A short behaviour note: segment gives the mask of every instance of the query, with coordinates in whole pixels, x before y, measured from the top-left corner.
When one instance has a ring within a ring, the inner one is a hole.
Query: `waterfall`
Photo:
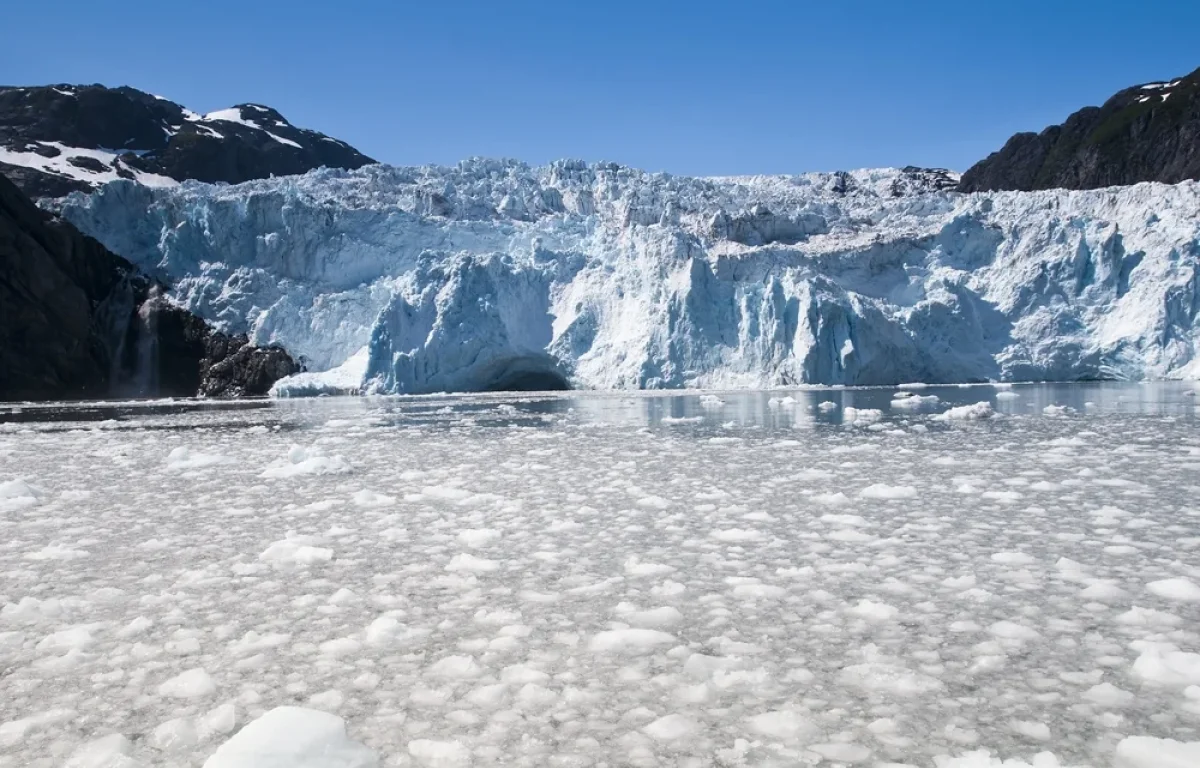
[[[146,300],[142,302],[137,311],[136,341],[131,384],[134,396],[145,397],[154,397],[158,391],[158,306],[161,290],[157,284],[151,284]]]

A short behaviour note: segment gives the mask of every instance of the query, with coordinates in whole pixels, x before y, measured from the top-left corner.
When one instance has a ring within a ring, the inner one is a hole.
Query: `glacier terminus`
[[[223,185],[194,182],[156,189],[121,180],[60,201],[61,213],[80,229],[170,285],[173,300],[230,333],[247,333],[255,344],[280,344],[308,369],[275,385],[275,395],[556,389],[754,388],[799,385],[882,385],[916,381],[960,382],[1200,377],[1200,185],[1144,183],[1107,189],[953,193],[954,173],[910,168],[779,176],[697,178],[645,172],[615,164],[560,161],[541,168],[512,161],[473,159],[452,167],[369,166]]]

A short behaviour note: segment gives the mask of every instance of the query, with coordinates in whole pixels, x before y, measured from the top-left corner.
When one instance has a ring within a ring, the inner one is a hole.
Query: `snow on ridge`
[[[68,146],[56,141],[39,141],[38,144],[58,150],[59,154],[54,157],[46,157],[32,150],[20,151],[0,146],[0,163],[30,168],[59,176],[63,176],[90,184],[103,184],[123,178],[117,171],[119,167],[131,173],[138,183],[151,187],[175,186],[179,183],[172,178],[144,171],[124,164],[121,160],[123,154],[144,154],[139,150],[86,149]],[[68,162],[72,157],[97,161],[104,169],[98,170],[78,166]]]
[[[257,343],[281,343],[316,372],[339,368],[335,390],[345,391],[348,358],[367,348],[360,390],[402,392],[481,389],[525,376],[558,377],[585,388],[748,387],[794,384],[892,384],[900,382],[1105,378],[1200,377],[1197,324],[1200,184],[1146,184],[1099,190],[960,194],[924,186],[922,172],[892,169],[782,176],[698,178],[646,172],[612,163],[562,161],[538,168],[516,161],[473,158],[453,166],[372,166],[220,186],[187,183],[168,191],[119,184],[65,202],[64,215],[117,252],[173,281],[176,300],[230,330],[248,332]],[[301,391],[320,390],[320,373],[309,373]]]
[[[269,109],[260,105],[252,104],[245,104],[200,115],[189,110],[184,110],[185,117],[188,121],[196,123],[233,123],[261,131],[274,141],[289,146],[302,149],[301,144],[271,132],[260,122],[253,118],[248,118],[243,114],[245,109],[261,113],[268,113]],[[273,120],[275,127],[291,127],[287,122],[278,120]],[[206,124],[199,127],[207,130],[219,138],[224,138]]]

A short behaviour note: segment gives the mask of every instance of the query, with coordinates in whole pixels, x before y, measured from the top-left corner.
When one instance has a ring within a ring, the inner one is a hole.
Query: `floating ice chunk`
[[[193,718],[175,718],[162,723],[153,729],[148,740],[151,746],[161,751],[182,751],[194,748],[201,740]]]
[[[334,550],[317,545],[324,544],[324,540],[310,536],[293,536],[273,543],[259,555],[259,560],[281,565],[304,566],[331,561]]]
[[[361,643],[352,637],[342,637],[322,642],[318,647],[320,652],[327,656],[336,657],[352,655],[356,654],[361,651]]]
[[[941,755],[934,757],[934,764],[936,768],[1073,768],[1060,762],[1054,754],[1049,752],[1041,752],[1033,756],[1032,763],[1017,759],[1004,760],[992,757],[990,752],[986,750],[980,750],[967,753],[957,757],[952,757]],[[1090,766],[1079,766],[1076,768],[1090,768]]]
[[[676,608],[668,606],[642,611],[636,611],[625,614],[621,617],[625,622],[635,627],[653,629],[664,629],[683,623],[684,615]]]
[[[898,397],[890,402],[890,406],[894,409],[915,409],[935,405],[940,402],[940,398],[935,395],[923,396],[908,394],[903,397]]]
[[[1000,391],[995,394],[996,400],[1012,400],[1019,399],[1020,395],[1016,392],[1004,390],[1006,391]]]
[[[847,613],[872,622],[884,622],[891,621],[899,614],[899,610],[893,606],[864,599],[858,602],[854,607],[847,609]]]
[[[1030,627],[1011,621],[1004,620],[993,623],[988,629],[990,633],[995,636],[1002,639],[1018,641],[1027,641],[1039,639],[1041,637],[1040,633]]]
[[[293,444],[285,458],[272,463],[261,473],[260,477],[274,479],[310,475],[322,475],[341,474],[350,471],[350,465],[340,456],[327,457],[317,446],[306,448]]]
[[[1045,723],[1030,721],[1013,721],[1010,726],[1014,732],[1031,740],[1043,742],[1049,741],[1051,737],[1051,733],[1049,728]]]
[[[380,508],[390,506],[396,504],[396,498],[388,495],[378,493],[367,489],[363,489],[354,493],[351,498],[352,502],[357,506],[365,508]]]
[[[19,719],[8,721],[0,724],[0,747],[8,747],[18,744],[23,741],[28,734],[40,728],[55,725],[73,720],[77,713],[70,709],[61,708],[42,712]]]
[[[589,644],[590,651],[598,653],[631,653],[636,654],[649,652],[659,646],[677,643],[675,636],[662,631],[642,628],[630,628],[598,632],[592,639]]]
[[[496,561],[477,557],[468,553],[462,553],[453,557],[448,564],[444,567],[446,571],[453,572],[478,573],[486,573],[495,571],[499,569],[500,563]]]
[[[57,631],[45,637],[37,644],[36,649],[41,652],[62,653],[74,650],[82,650],[94,642],[92,631],[93,627],[89,625],[79,625]]]
[[[461,488],[453,486],[426,486],[421,489],[421,496],[440,501],[459,503],[469,501],[475,494],[471,491]]]
[[[756,600],[779,600],[787,597],[787,590],[780,586],[758,583],[737,584],[732,591],[734,596],[741,599]]]
[[[1200,654],[1181,651],[1171,645],[1163,643],[1141,643],[1141,653],[1132,666],[1132,675],[1146,683],[1170,687],[1184,688],[1191,685],[1200,685]]]
[[[699,397],[699,402],[702,407],[707,408],[720,409],[726,404],[720,397],[710,394],[704,394]]]
[[[1160,628],[1177,626],[1183,622],[1182,618],[1172,613],[1134,606],[1129,610],[1113,618],[1117,623],[1130,626],[1149,627],[1155,627]]]
[[[849,499],[843,492],[836,492],[832,493],[822,493],[814,496],[813,500],[821,504],[829,506],[842,506],[850,503]]]
[[[1080,596],[1085,599],[1102,602],[1122,602],[1129,598],[1129,593],[1120,587],[1111,583],[1100,581],[1095,581],[1080,592]]]
[[[216,707],[195,720],[197,733],[201,740],[206,740],[215,736],[231,734],[236,727],[239,717],[238,707],[234,702],[230,701]]]
[[[291,635],[282,633],[269,633],[261,634],[253,630],[249,630],[240,639],[229,644],[230,653],[236,656],[250,655],[267,649],[285,645],[290,641]]]
[[[819,727],[802,713],[792,710],[785,709],[767,712],[747,718],[747,723],[751,731],[761,736],[782,741],[790,741],[809,738],[819,732]]]
[[[866,426],[871,425],[881,420],[883,416],[883,412],[878,409],[861,409],[848,406],[843,409],[843,423],[850,424],[857,426]]]
[[[172,698],[188,699],[205,697],[214,693],[217,689],[216,682],[208,672],[201,668],[194,668],[181,673],[159,685],[158,690],[159,695]]]
[[[710,532],[710,537],[719,541],[730,543],[740,543],[758,541],[762,540],[764,537],[762,533],[756,530],[750,529],[738,529],[717,530]]]
[[[837,409],[837,404],[832,401],[822,401],[817,407],[819,411],[825,412],[829,412]]]
[[[1116,768],[1195,768],[1200,765],[1200,742],[1182,742],[1174,740],[1139,736],[1123,738],[1116,748]]]
[[[837,525],[853,527],[869,527],[871,524],[862,516],[850,514],[831,514],[825,514],[820,517],[821,521]]]
[[[187,470],[203,468],[225,463],[227,459],[222,455],[201,453],[184,446],[180,446],[171,450],[164,462],[169,470]]]
[[[131,756],[134,750],[134,744],[123,735],[118,733],[109,735],[87,742],[74,751],[62,764],[62,768],[139,768],[140,764]]]
[[[407,749],[409,755],[420,765],[430,768],[468,768],[472,762],[471,752],[466,746],[457,741],[440,741],[425,739],[419,739],[408,742]]]
[[[1115,709],[1129,706],[1135,702],[1137,698],[1135,694],[1121,689],[1109,683],[1100,683],[1090,688],[1082,694],[1083,698],[1089,701],[1107,709]]]
[[[807,745],[807,749],[816,753],[825,759],[835,763],[846,764],[852,764],[864,762],[870,758],[871,750],[862,745],[845,742],[833,742]]]
[[[24,559],[35,561],[65,561],[81,559],[89,557],[89,552],[85,550],[75,549],[65,544],[51,543],[37,550],[25,554]]]
[[[480,676],[485,672],[472,655],[452,655],[440,659],[429,667],[428,673],[434,676],[455,679],[472,679]]]
[[[1024,553],[1018,552],[998,552],[991,555],[991,560],[995,562],[1007,565],[1028,565],[1036,562],[1036,558]]]
[[[457,538],[464,545],[473,548],[483,548],[496,541],[501,537],[500,531],[493,529],[482,528],[480,529],[465,529],[460,531]]]
[[[341,691],[334,689],[329,689],[310,696],[307,702],[312,708],[330,712],[335,712],[342,707],[345,701],[345,696]]]
[[[1147,590],[1158,597],[1179,602],[1200,602],[1200,586],[1185,578],[1177,577],[1151,582],[1146,585]]]
[[[220,746],[204,764],[204,768],[376,768],[379,760],[372,750],[347,738],[344,721],[335,715],[311,709],[285,706],[273,709],[247,725],[232,738]]]
[[[974,404],[954,407],[934,416],[935,420],[943,421],[966,420],[979,420],[993,418],[996,414],[993,407],[988,401],[981,401]]]
[[[631,556],[625,560],[623,567],[625,572],[631,576],[654,576],[663,575],[675,571],[674,567],[669,565],[652,563],[641,562],[636,556]]]
[[[1075,409],[1068,406],[1052,404],[1044,407],[1043,412],[1045,415],[1053,417],[1061,417],[1075,412]]]
[[[0,512],[34,506],[40,504],[46,495],[44,490],[28,483],[22,479],[0,482]]]
[[[865,647],[862,652],[865,663],[845,666],[838,677],[843,684],[869,692],[883,693],[901,697],[913,697],[942,690],[944,686],[940,680],[931,676],[917,672],[906,667],[897,660],[884,656],[873,644]]]
[[[663,742],[677,742],[693,737],[703,729],[702,725],[694,720],[678,713],[672,713],[657,719],[643,727],[642,731],[656,741]]]
[[[918,492],[916,488],[912,486],[893,486],[881,483],[876,483],[865,488],[858,493],[861,498],[890,500],[914,498],[918,496]]]

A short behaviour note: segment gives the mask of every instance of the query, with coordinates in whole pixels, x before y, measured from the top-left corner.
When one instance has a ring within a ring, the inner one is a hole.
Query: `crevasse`
[[[279,343],[304,361],[309,372],[277,384],[277,394],[359,391],[414,393],[557,385],[599,389],[778,386],[782,385],[1199,377],[1197,315],[1200,304],[1200,184],[1147,184],[1100,190],[960,194],[942,190],[920,171],[888,169],[782,177],[694,178],[644,172],[617,165],[565,161],[538,168],[512,161],[470,160],[453,167],[368,167],[353,171],[328,170],[231,186],[193,183],[158,190],[120,181],[62,202],[62,213],[86,233],[170,283],[174,300],[228,331],[247,332],[255,343]]]

